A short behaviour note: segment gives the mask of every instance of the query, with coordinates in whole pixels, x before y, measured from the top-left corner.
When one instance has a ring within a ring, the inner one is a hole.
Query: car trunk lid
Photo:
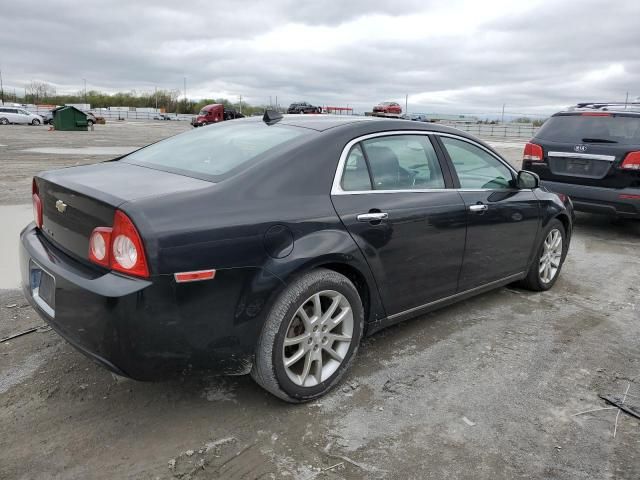
[[[112,161],[99,164],[76,167],[46,172],[35,178],[42,204],[43,216],[42,233],[53,243],[67,253],[83,261],[88,261],[89,238],[94,228],[102,226],[107,227],[112,226],[115,211],[122,205],[142,198],[170,195],[185,191],[209,187],[213,184],[207,181],[117,161]]]

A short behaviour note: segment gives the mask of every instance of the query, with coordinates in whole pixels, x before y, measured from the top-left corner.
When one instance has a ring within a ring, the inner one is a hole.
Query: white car
[[[21,108],[15,107],[0,106],[0,125],[15,124],[24,124],[39,125],[43,124],[43,119],[41,116],[33,114]]]

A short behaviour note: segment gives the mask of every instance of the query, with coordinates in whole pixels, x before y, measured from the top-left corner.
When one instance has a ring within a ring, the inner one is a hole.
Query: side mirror
[[[537,174],[526,170],[520,170],[517,175],[517,185],[519,189],[533,189],[538,188],[540,183],[540,179]]]

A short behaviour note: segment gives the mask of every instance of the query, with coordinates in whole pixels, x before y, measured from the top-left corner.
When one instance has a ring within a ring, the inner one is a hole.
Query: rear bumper
[[[640,218],[640,188],[630,188],[618,189],[589,186],[547,181],[543,181],[540,183],[551,191],[568,195],[571,199],[575,210],[585,212],[605,214],[622,218]]]
[[[213,281],[176,284],[172,275],[159,275],[148,280],[136,279],[112,273],[99,272],[71,258],[52,245],[31,224],[21,233],[20,260],[23,293],[32,306],[53,329],[81,352],[115,373],[141,380],[162,379],[188,369],[204,369],[223,374],[242,374],[250,371],[256,342],[262,323],[262,309],[256,307],[245,288],[256,275],[255,269],[234,269],[230,271],[219,271]],[[31,292],[30,271],[34,264],[55,278],[55,311],[53,316],[42,308]],[[271,288],[274,279],[261,273],[259,278]]]

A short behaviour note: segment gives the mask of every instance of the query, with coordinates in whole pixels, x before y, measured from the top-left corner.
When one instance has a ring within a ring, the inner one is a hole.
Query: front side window
[[[436,153],[428,137],[421,135],[395,135],[391,136],[373,138],[362,142],[370,170],[374,189],[380,190],[445,189],[444,179]]]
[[[452,161],[462,189],[483,189],[500,190],[512,188],[513,175],[510,169],[493,156],[484,150],[470,143],[460,140],[448,137],[441,137],[441,140],[445,147]]]

